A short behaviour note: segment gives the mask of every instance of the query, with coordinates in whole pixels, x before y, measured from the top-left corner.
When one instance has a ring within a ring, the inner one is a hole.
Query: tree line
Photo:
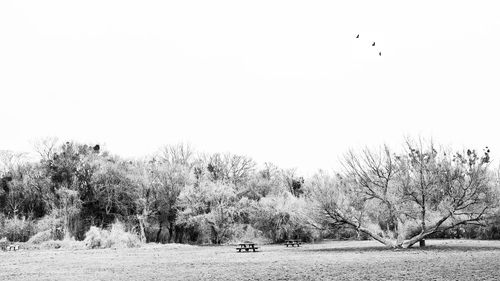
[[[0,194],[0,222],[5,226],[7,219],[22,218],[28,221],[51,220],[54,236],[81,239],[90,226],[106,227],[117,220],[127,223],[140,237],[142,241],[163,242],[177,242],[224,243],[237,234],[242,235],[246,232],[257,232],[274,239],[281,239],[283,230],[276,226],[266,229],[269,223],[260,215],[263,209],[272,208],[267,215],[274,216],[282,224],[292,224],[289,220],[283,221],[281,217],[286,218],[288,212],[275,207],[273,200],[289,195],[300,196],[304,181],[293,169],[284,170],[268,163],[257,169],[255,162],[249,157],[227,153],[204,154],[195,152],[189,145],[183,144],[166,146],[153,156],[138,160],[127,160],[103,150],[100,146],[66,142],[59,145],[55,139],[45,139],[37,143],[36,148],[40,161],[23,161],[23,155],[7,151],[1,153],[2,171]],[[21,238],[25,240],[34,233],[29,233]],[[297,231],[301,227],[295,226],[289,231]]]
[[[391,247],[409,247],[427,237],[450,236],[451,231],[464,230],[461,235],[500,240],[498,173],[490,167],[490,152],[488,148],[480,153],[471,149],[460,152],[451,152],[449,148],[438,147],[431,142],[406,140],[403,151],[394,151],[387,147],[347,152],[341,162],[343,168],[336,172],[321,171],[308,178],[301,177],[294,169],[282,169],[270,163],[258,165],[250,157],[228,153],[198,153],[187,144],[167,145],[153,156],[130,160],[111,154],[100,146],[70,142],[60,143],[55,139],[43,139],[35,145],[39,160],[27,160],[22,154],[5,151],[0,152],[0,236],[8,236],[12,240],[27,240],[40,231],[48,231],[53,239],[75,238],[81,240],[92,225],[105,228],[118,220],[124,223],[139,236],[143,242],[211,243],[218,244],[237,240],[264,237],[276,243],[288,238],[311,239],[326,237],[371,238]]]

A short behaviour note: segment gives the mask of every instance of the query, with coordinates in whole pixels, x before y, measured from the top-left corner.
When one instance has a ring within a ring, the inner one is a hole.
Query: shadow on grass
[[[383,246],[361,247],[342,247],[334,248],[312,249],[307,249],[303,251],[318,252],[325,252],[340,253],[344,252],[349,253],[378,252],[386,252],[390,251],[395,252],[412,252],[410,251],[419,252],[463,252],[492,251],[500,251],[500,247],[486,246],[476,245],[478,246],[452,245],[431,245],[424,247],[414,247],[406,249],[398,249],[388,248]]]
[[[376,252],[389,251],[394,250],[383,246],[382,246],[375,246],[371,247],[343,247],[333,248],[313,249],[306,249],[303,251],[318,252]]]
[[[446,245],[430,245],[422,248],[418,247],[408,249],[408,250],[421,251],[454,251],[458,252],[479,251],[500,251],[500,247],[481,245],[468,246],[466,245],[448,245],[444,244]]]

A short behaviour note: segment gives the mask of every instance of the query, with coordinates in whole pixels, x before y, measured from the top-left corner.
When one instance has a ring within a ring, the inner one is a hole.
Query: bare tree
[[[55,152],[58,142],[58,138],[54,137],[45,137],[47,138],[42,138],[34,141],[33,145],[35,150],[40,156],[42,160],[47,160],[52,158]]]
[[[366,149],[358,153],[351,151],[346,154],[343,163],[346,172],[334,178],[323,173],[313,177],[311,184],[322,219],[332,225],[347,225],[367,234],[376,240],[390,247],[410,247],[436,231],[452,228],[458,225],[480,223],[487,213],[492,212],[498,203],[491,174],[488,169],[489,157],[489,148],[480,156],[473,150],[451,155],[446,150],[439,153],[431,142],[425,145],[420,142],[416,146],[413,142],[407,141],[406,152],[400,155],[393,154],[387,146],[377,151]]]
[[[231,183],[238,187],[247,180],[255,169],[255,162],[251,158],[244,156],[227,153],[225,154],[215,153],[215,154],[204,157],[207,171],[211,180],[216,181],[220,181],[224,182]]]
[[[175,145],[168,145],[161,148],[157,156],[162,161],[172,165],[174,164],[178,165],[182,165],[187,167],[192,168],[194,161],[194,151],[189,144],[180,143]]]
[[[26,160],[26,153],[21,153],[15,152],[8,150],[0,150],[0,173],[4,174],[10,172],[8,171],[12,171]]]
[[[228,176],[231,182],[236,186],[241,184],[246,181],[255,168],[255,162],[251,158],[244,156],[239,155],[235,155],[225,154],[225,162],[228,163],[228,168],[229,174]]]

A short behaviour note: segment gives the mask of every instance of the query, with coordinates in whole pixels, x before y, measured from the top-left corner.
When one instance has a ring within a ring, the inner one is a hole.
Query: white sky
[[[387,143],[399,146],[405,135],[432,137],[442,144],[467,145],[480,149],[488,144],[495,152],[500,149],[497,97],[500,93],[500,1],[233,1],[88,1],[35,1],[1,0],[0,8],[0,149],[32,151],[32,140],[45,136],[56,136],[63,140],[104,143],[107,149],[123,156],[140,156],[154,152],[163,144],[188,142],[198,150],[208,152],[226,151],[250,156],[260,163],[271,161],[282,167],[296,167],[306,175],[319,168],[328,169],[337,167],[338,159],[348,148]]]

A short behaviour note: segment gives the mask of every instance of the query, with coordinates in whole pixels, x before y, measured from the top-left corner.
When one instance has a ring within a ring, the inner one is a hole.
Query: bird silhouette
[[[381,56],[381,52],[379,52],[379,56]]]
[[[375,46],[375,42],[374,43],[373,41],[372,46]]]
[[[356,38],[359,38],[359,34],[357,34]]]

